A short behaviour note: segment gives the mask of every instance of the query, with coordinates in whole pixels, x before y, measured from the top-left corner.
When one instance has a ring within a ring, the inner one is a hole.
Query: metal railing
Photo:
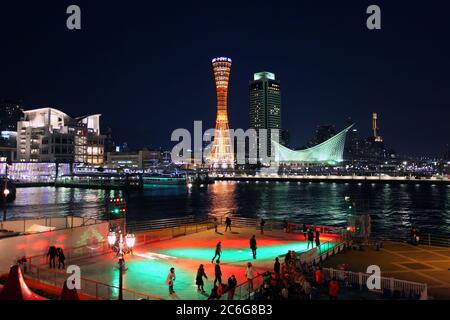
[[[70,264],[75,261],[81,259],[89,258],[109,253],[111,252],[111,249],[107,242],[100,242],[96,244],[85,245],[78,247],[64,249],[64,254],[66,258],[65,263]],[[33,265],[38,266],[47,265],[49,262],[48,258],[46,254],[41,255],[26,257],[26,262],[27,268]]]
[[[260,225],[261,219],[257,218],[252,218],[236,216],[231,217],[232,222],[232,226],[239,227],[246,227],[251,228],[260,229]],[[347,233],[346,229],[340,227],[328,226],[305,224],[307,228],[313,228],[323,234],[336,234]],[[265,222],[264,229],[269,231],[274,230],[283,230],[285,227],[285,221],[276,219],[266,219]],[[303,223],[300,223],[287,221],[287,232],[292,233],[303,233]],[[217,217],[219,225],[224,225],[225,223],[226,216]]]
[[[107,221],[101,219],[97,216],[91,217],[59,216],[61,217],[47,217],[24,219],[13,219],[5,221],[0,222],[0,229],[22,234],[26,234],[30,227],[34,225],[44,226],[50,228],[56,228],[52,231],[62,230],[65,229],[74,228],[103,223]]]
[[[418,244],[419,245],[445,247],[450,247],[450,237],[440,236],[441,235],[436,235],[429,233],[420,234],[420,238]],[[396,235],[385,237],[374,237],[373,240],[383,241],[387,241],[406,242],[411,243],[411,240],[409,236],[405,234],[406,235]]]
[[[80,294],[96,300],[113,300],[118,299],[119,291],[119,287],[110,285],[86,278],[80,278],[81,284],[81,289],[76,291]],[[26,273],[26,276],[35,280],[58,288],[62,288],[69,275],[64,272],[30,264],[27,268]],[[131,290],[123,288],[123,300],[162,300],[164,299],[152,295]]]
[[[323,268],[325,279],[328,280],[335,278],[340,281],[342,281],[350,285],[358,285],[360,290],[365,290],[374,291],[380,293],[384,293],[385,290],[389,290],[392,296],[396,291],[402,296],[407,298],[414,297],[426,300],[428,297],[427,284],[395,279],[395,278],[380,277],[381,287],[375,290],[372,290],[367,287],[368,279],[373,275],[360,272],[355,272],[342,270],[338,270],[331,268]]]

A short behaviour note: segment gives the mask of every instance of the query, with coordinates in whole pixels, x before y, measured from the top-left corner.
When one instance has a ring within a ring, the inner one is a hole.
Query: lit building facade
[[[260,157],[260,149],[263,147],[268,149],[266,155],[271,156],[271,144],[266,142],[272,140],[272,130],[278,130],[280,136],[282,127],[281,118],[281,88],[280,81],[276,80],[275,74],[268,72],[260,72],[254,74],[254,80],[249,83],[249,128],[257,130],[258,138],[258,157]],[[261,129],[267,129],[267,140],[260,136],[259,131]]]
[[[76,118],[72,118],[63,112],[53,108],[43,108],[24,112],[25,116],[23,121],[19,121],[17,125],[18,134],[17,137],[17,160],[23,162],[43,162],[80,163],[90,165],[102,165],[104,162],[104,136],[100,134],[100,115],[94,115]]]
[[[115,169],[143,170],[144,170],[163,162],[164,160],[162,152],[159,150],[152,150],[144,149],[139,151],[119,152],[107,152],[107,167]]]
[[[234,167],[234,150],[229,130],[228,111],[228,92],[230,76],[231,72],[232,60],[225,57],[220,57],[212,60],[213,69],[216,83],[217,103],[217,116],[215,133],[210,155],[208,160],[214,168],[230,168]]]

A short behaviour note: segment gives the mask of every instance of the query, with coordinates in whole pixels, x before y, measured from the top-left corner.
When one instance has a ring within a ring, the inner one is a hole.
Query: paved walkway
[[[348,264],[348,269],[357,272],[365,272],[370,265],[377,265],[381,268],[382,276],[428,284],[428,293],[430,297],[437,299],[450,299],[450,248],[427,246],[413,246],[405,243],[389,242],[385,242],[383,250],[377,251],[372,247],[365,247],[364,251],[350,250],[335,256],[324,262],[324,266],[336,268],[343,263]]]
[[[274,258],[286,254],[288,250],[294,250],[300,252],[307,250],[307,244],[302,234],[288,234],[281,231],[266,231],[263,236],[257,230],[249,228],[233,228],[232,232],[224,232],[222,227],[218,234],[213,230],[206,231],[169,240],[151,243],[135,249],[134,256],[126,257],[128,270],[124,277],[124,287],[128,289],[157,296],[166,299],[177,299],[190,300],[207,299],[205,295],[198,293],[195,283],[196,272],[200,264],[204,264],[208,278],[205,282],[205,290],[209,295],[214,279],[214,265],[211,261],[214,255],[217,242],[221,241],[223,250],[221,260],[222,274],[223,272],[222,282],[226,283],[230,275],[235,275],[239,283],[243,283],[245,279],[245,269],[248,262],[252,262],[257,272],[262,272],[273,269]],[[118,286],[117,258],[112,254],[77,261],[81,268],[82,277]],[[175,267],[177,277],[175,284],[176,295],[170,296],[165,283],[170,267]],[[256,236],[258,248],[257,259],[254,261],[249,246],[249,240],[254,233]],[[322,235],[322,243],[333,238]]]

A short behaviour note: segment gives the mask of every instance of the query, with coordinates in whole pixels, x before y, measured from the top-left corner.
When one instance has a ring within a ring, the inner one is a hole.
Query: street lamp
[[[126,252],[132,252],[134,245],[135,247],[136,239],[134,234],[127,234],[125,237],[125,241],[122,233],[120,233],[118,245],[118,254],[119,259],[118,263],[119,267],[119,295],[118,299],[123,301],[123,273],[127,270],[124,257]],[[117,236],[115,232],[111,231],[108,235],[108,242],[112,248],[115,246],[117,241]]]

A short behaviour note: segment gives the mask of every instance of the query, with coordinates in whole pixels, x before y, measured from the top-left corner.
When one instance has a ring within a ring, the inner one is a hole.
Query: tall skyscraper
[[[228,114],[227,110],[228,106],[228,92],[230,76],[231,72],[232,60],[225,57],[219,57],[212,60],[213,69],[215,77],[217,98],[217,116],[214,140],[212,145],[210,161],[213,167],[218,168],[227,168],[234,167],[234,152],[230,135],[229,129]]]
[[[271,129],[281,130],[281,90],[280,81],[276,80],[275,74],[268,72],[260,72],[254,74],[254,80],[250,82],[249,86],[250,106],[249,114],[250,118],[249,128],[257,130],[258,134],[258,157],[260,157],[260,148],[267,146],[267,155],[271,157],[271,146],[270,142],[272,138]],[[261,129],[268,129],[267,142],[260,138],[259,131]]]

